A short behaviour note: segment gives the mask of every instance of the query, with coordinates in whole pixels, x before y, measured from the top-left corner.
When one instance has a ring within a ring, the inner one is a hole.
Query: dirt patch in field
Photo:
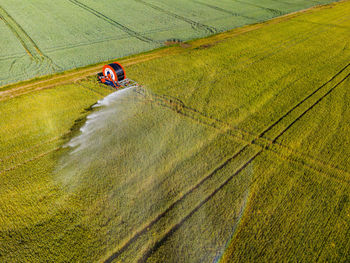
[[[200,47],[194,48],[197,49],[207,49],[212,47],[216,45],[216,43],[207,43],[209,44],[205,44],[198,46]]]
[[[181,41],[183,40],[177,39],[170,39],[164,42],[165,46],[175,46],[175,45],[179,46],[183,48],[190,48],[192,45],[188,43]]]

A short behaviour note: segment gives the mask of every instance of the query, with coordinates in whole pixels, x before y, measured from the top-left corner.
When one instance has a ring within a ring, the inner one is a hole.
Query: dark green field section
[[[86,0],[68,0],[51,2],[43,0],[33,1],[5,0],[0,3],[0,32],[1,36],[0,49],[0,86],[19,81],[122,57],[164,46],[166,41],[171,40],[183,41],[203,37],[234,28],[267,20],[282,15],[314,6],[334,2],[330,0],[295,0],[266,0],[262,1],[252,0],[226,0],[222,1],[184,0],[130,0],[115,1],[109,0],[98,1]]]
[[[269,23],[250,31],[249,27],[232,36],[228,33],[212,38],[188,43],[188,47],[172,47],[168,55],[126,67],[127,74],[143,86],[112,94],[114,90],[97,83],[95,76],[49,89],[39,90],[12,98],[6,96],[0,104],[0,262],[282,262],[287,261],[320,262],[349,262],[350,200],[349,132],[350,110],[350,1],[345,1],[307,11],[282,21]],[[139,5],[145,5],[153,12],[161,12],[175,19],[181,10],[182,23],[205,30],[220,29],[218,20],[205,20],[170,3],[166,7],[159,1],[134,1]],[[268,9],[281,10],[288,2],[266,1],[255,3],[251,1],[250,9],[260,12],[257,5],[270,5]],[[146,38],[155,39],[150,34],[136,35],[136,28],[129,27],[128,33],[143,43]],[[222,12],[233,2],[221,1],[215,12]],[[94,108],[95,103],[107,101],[108,96],[117,96],[103,107]],[[98,10],[100,2],[84,1],[84,5]],[[202,1],[203,11],[214,3]],[[199,1],[188,1],[189,5],[199,5]],[[240,10],[238,18],[246,14]]]

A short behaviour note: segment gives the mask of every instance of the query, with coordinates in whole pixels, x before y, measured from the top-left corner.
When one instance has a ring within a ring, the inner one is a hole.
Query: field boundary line
[[[216,28],[200,23],[188,18],[177,14],[165,9],[151,3],[146,2],[142,0],[134,0],[134,1],[142,4],[160,12],[166,14],[191,25],[192,28],[196,30],[203,30],[212,34],[214,34],[218,32],[218,31]]]
[[[32,86],[36,86],[43,83],[50,82],[54,79],[59,79],[66,78],[72,75],[76,75],[87,72],[90,72],[101,68],[104,63],[97,63],[99,64],[86,68],[85,68],[78,70],[72,70],[72,72],[67,72],[67,74],[62,74],[56,75],[51,78],[37,81],[32,83],[25,84],[21,86],[15,87],[9,90],[4,90],[6,91],[17,90]],[[136,58],[143,59],[156,54],[145,54],[137,57],[121,60],[126,62],[132,60]],[[0,91],[0,96],[3,92],[5,91]],[[12,84],[14,85],[18,85],[21,83],[16,83],[18,84]],[[4,86],[0,88],[5,88],[8,86]],[[89,76],[90,75],[85,75],[85,77]],[[93,74],[92,72],[91,75]],[[13,85],[8,85],[11,86]]]
[[[77,0],[68,0],[68,1],[77,6],[85,10],[99,18],[116,27],[123,31],[129,35],[138,39],[144,42],[155,42],[154,40],[147,37],[133,30],[118,22],[111,18],[83,3]]]
[[[5,91],[0,91],[0,102],[8,100],[23,95],[36,91],[52,88],[61,85],[69,85],[76,81],[85,79],[87,76],[91,76],[96,74],[101,71],[102,66],[98,65],[81,71],[75,71],[71,73],[64,75],[59,75],[56,77],[45,80],[40,81],[36,83],[23,86],[16,87]],[[135,64],[145,62],[154,59],[162,57],[164,55],[155,53],[156,54],[149,54],[141,57],[131,58],[122,61],[125,61],[124,66],[129,66]],[[54,81],[54,83],[49,84],[42,86],[39,84],[45,83],[49,83]],[[172,52],[167,55],[173,54]],[[57,82],[57,80],[62,80]]]

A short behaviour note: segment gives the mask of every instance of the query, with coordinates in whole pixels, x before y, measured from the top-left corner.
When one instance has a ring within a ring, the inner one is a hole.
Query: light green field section
[[[18,57],[23,57],[27,55],[25,50],[18,39],[17,39],[13,33],[3,20],[0,20],[0,36],[1,34],[0,43],[0,72],[2,72],[2,76],[0,78],[0,82],[6,79],[10,76],[13,65]]]
[[[141,52],[147,50],[157,47],[156,45],[149,45],[129,35],[119,28],[111,24],[89,12],[75,5],[68,1],[61,1],[54,4],[47,1],[41,1],[29,2],[25,5],[20,1],[14,5],[13,0],[0,4],[22,28],[25,33],[36,43],[40,52],[51,58],[57,66],[59,71],[83,66],[105,60]],[[20,73],[23,68],[14,73]],[[35,72],[36,75],[41,75],[40,72]]]
[[[113,91],[97,83],[94,77],[68,85],[34,92],[2,101],[0,105],[0,242],[0,262],[41,261],[68,262],[210,262],[222,260],[226,262],[297,261],[313,262],[318,260],[331,262],[348,261],[350,220],[348,146],[349,98],[350,57],[349,18],[350,2],[346,1],[311,11],[249,31],[249,27],[239,34],[227,33],[217,37],[188,43],[188,48],[173,47],[169,55],[129,66],[125,69],[130,77],[145,87],[123,91],[103,108],[93,110],[90,106]],[[74,148],[63,148],[69,141]]]
[[[36,45],[40,53],[45,57],[45,61],[34,61],[22,58],[19,62],[17,57],[9,61],[3,61],[0,66],[0,85],[6,84],[47,74],[62,71],[108,60],[119,58],[164,46],[166,41],[170,39],[177,39],[183,41],[206,36],[244,25],[265,21],[274,17],[313,6],[333,2],[329,0],[316,1],[290,1],[266,0],[262,2],[253,0],[209,2],[200,0],[187,1],[183,0],[170,1],[142,0],[124,0],[116,2],[109,0],[100,1],[82,0],[70,0],[51,2],[42,0],[26,2],[15,0],[3,0],[0,7],[10,18],[14,35],[28,48],[28,41],[32,43],[29,46]],[[13,52],[1,47],[0,57],[9,57]],[[11,69],[11,63],[16,63],[19,65]],[[14,43],[12,35],[7,41]],[[9,20],[5,14],[4,19]]]
[[[8,27],[3,20],[0,20],[0,32],[1,36],[0,41],[0,55],[1,53],[0,61],[3,61],[12,57],[25,55],[25,51],[22,45]]]
[[[114,1],[110,0],[99,2],[88,0],[82,0],[78,1],[71,1],[83,9],[88,10],[89,7],[97,12],[102,13],[109,17],[118,21],[132,31],[139,32],[140,36],[148,37],[150,39],[145,39],[146,42],[166,41],[168,38],[161,38],[157,35],[162,32],[167,32],[168,34],[173,30],[182,32],[182,35],[179,34],[172,37],[176,38],[180,38],[184,37],[189,38],[194,33],[190,23],[188,23],[179,18],[175,18],[170,14],[153,8],[138,1],[120,1],[117,6]],[[200,32],[195,36],[200,36],[202,32]],[[110,7],[107,10],[106,6]]]

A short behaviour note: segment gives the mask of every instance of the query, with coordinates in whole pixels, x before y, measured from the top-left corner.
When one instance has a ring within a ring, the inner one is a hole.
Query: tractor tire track
[[[108,41],[119,40],[125,39],[130,37],[131,36],[127,34],[117,37],[105,38],[91,42],[79,43],[73,45],[65,46],[58,46],[46,49],[44,50],[47,52],[52,52],[69,49],[93,44],[100,43]],[[178,28],[180,27],[175,26],[171,26],[164,28],[145,31],[144,30],[143,34],[148,34],[162,32]],[[3,58],[5,60],[11,58],[16,58],[19,56],[16,54],[10,56],[12,56],[13,57],[9,57],[3,56],[5,57],[0,57],[0,62]],[[305,33],[312,34],[310,33],[316,29],[314,28],[312,29],[314,30],[303,32]],[[294,37],[294,36],[291,37],[287,39],[295,38]],[[283,41],[283,43],[287,42],[288,41]],[[300,33],[296,35],[300,36]],[[281,45],[280,41],[278,45]],[[227,11],[225,9],[221,9],[223,10]],[[205,3],[200,3],[203,4]],[[270,48],[271,50],[271,45]]]
[[[8,27],[13,33],[20,42],[28,55],[35,61],[37,70],[38,72],[44,70],[48,73],[53,73],[61,68],[57,65],[48,57],[41,51],[35,42],[25,31],[20,24],[18,24],[4,8],[0,6],[0,16]]]
[[[232,156],[225,160],[217,167],[205,177],[201,179],[198,183],[190,188],[186,193],[181,196],[166,209],[161,213],[153,219],[153,220],[140,230],[130,239],[121,246],[118,251],[114,253],[103,262],[109,263],[119,257],[122,253],[126,251],[129,246],[139,237],[147,232],[149,228],[153,227],[159,220],[166,216],[167,212],[168,213],[183,201],[187,197],[200,187],[203,183],[207,181],[211,178],[219,171],[223,168],[232,160],[241,154],[245,150],[249,147],[247,146],[237,152]],[[241,170],[245,169],[241,166]]]
[[[4,8],[0,6],[0,16],[8,27],[10,29],[20,42],[26,51],[29,56],[34,59],[40,60],[44,57],[42,53],[36,44],[31,38],[17,22],[8,14]]]
[[[281,3],[288,5],[290,5],[294,6],[296,4],[289,2],[277,0],[269,0],[280,4]]]
[[[256,18],[248,16],[238,13],[234,12],[221,8],[217,6],[211,5],[207,3],[205,3],[195,0],[190,0],[193,2],[200,5],[205,6],[214,10],[216,10],[220,12],[228,14],[235,17],[242,17],[247,19],[256,21]]]
[[[266,7],[264,6],[259,5],[247,2],[238,0],[235,0],[235,2],[241,3],[241,4],[253,6],[259,8],[268,12],[269,12],[275,16],[281,16],[286,14],[286,13],[280,10]]]
[[[81,8],[99,18],[114,26],[128,34],[128,35],[136,38],[144,42],[148,43],[155,42],[154,40],[142,35],[139,33],[114,20],[111,18],[84,4],[77,0],[68,0],[68,1],[77,6]]]
[[[265,136],[265,134],[271,130],[279,123],[289,115],[296,109],[315,95],[321,90],[334,80],[347,69],[350,67],[350,63],[347,64],[347,65],[342,68],[326,82],[316,89],[303,99],[300,101],[294,106],[284,114],[275,122],[273,123],[262,132],[261,137]],[[272,141],[274,142],[279,138],[275,139]]]
[[[156,5],[149,3],[146,2],[142,0],[134,0],[134,1],[142,4],[160,12],[168,15],[182,21],[187,23],[190,24],[193,29],[197,30],[206,31],[207,33],[214,34],[218,32],[216,28],[200,23],[180,15],[174,13],[168,10],[162,8]]]
[[[227,166],[230,162],[235,160],[237,156],[238,156],[255,144],[255,142],[265,134],[265,131],[263,131],[254,139],[248,143],[236,153],[232,156],[225,160],[221,165],[214,169],[215,170],[205,177],[197,184],[176,201],[149,223],[146,227],[139,231],[121,247],[118,251],[114,253],[106,260],[103,262],[111,262],[115,259],[122,255],[122,253],[126,251],[130,245],[138,239],[141,235],[146,233],[150,227],[154,226],[160,219],[166,216],[173,208],[196,190],[208,180],[214,177],[215,174]],[[178,229],[182,226],[184,222],[209,200],[236,175],[244,169],[248,165],[257,158],[260,154],[264,152],[265,148],[261,148],[258,152],[251,156],[249,158],[234,175],[228,178],[227,183],[226,181],[217,188],[221,188],[217,191],[215,190],[208,196],[197,206],[179,222],[174,225],[170,230],[165,233],[161,239],[156,242],[154,246],[148,249],[142,256],[139,262],[145,262],[150,255],[158,248]],[[297,116],[292,125],[288,125],[288,129],[298,120],[303,116],[316,105],[323,100],[319,98],[316,103],[315,103],[307,109],[301,114],[302,116]],[[350,73],[329,90],[322,98],[324,98],[327,96],[349,77]],[[269,145],[272,145],[275,140],[273,138]],[[276,121],[276,123],[281,122],[281,118]],[[285,129],[280,133],[283,133],[287,130]],[[335,79],[334,76],[331,81]],[[325,82],[329,83],[330,81]]]
[[[311,110],[316,106],[324,99],[330,94],[340,85],[348,79],[350,75],[350,73],[348,73],[344,78],[329,90],[314,103],[301,114],[293,121],[278,134],[273,140],[273,142],[275,142],[287,131],[297,122]]]
[[[344,183],[350,186],[350,174],[349,172],[344,170],[345,171],[335,168],[332,171],[331,169],[324,171],[326,170],[321,169],[315,165],[310,164],[302,160],[299,160],[290,155],[286,153],[281,152],[277,150],[272,149],[268,148],[270,149],[264,149],[274,154],[276,157],[294,164],[307,168],[307,169],[317,173],[325,178],[330,179],[337,182],[338,183]],[[349,176],[344,178],[338,176],[339,172],[342,175],[344,175]]]
[[[23,52],[18,52],[14,53],[10,54],[11,55],[0,56],[0,62],[9,60],[21,58],[23,56]],[[26,53],[27,55],[27,50]]]
[[[245,163],[232,175],[201,202],[189,213],[184,217],[177,223],[168,230],[161,240],[157,241],[153,247],[144,254],[143,254],[142,258],[137,261],[139,262],[146,262],[148,258],[170,238],[173,233],[174,233],[192,216],[208,201],[226,185],[238,174],[246,168],[250,164],[251,164],[253,160],[263,152],[263,148],[254,155]],[[282,197],[279,203],[278,203],[273,211],[277,211],[283,204],[283,199]],[[259,177],[257,177],[249,184],[248,188],[255,184]],[[288,196],[292,192],[293,188],[290,188],[285,194],[284,196]],[[346,183],[350,186],[350,181],[344,181],[344,180],[340,183]],[[233,199],[233,202],[239,199],[242,195],[241,193],[237,198]],[[312,170],[315,170],[311,167],[306,167]],[[300,178],[296,180],[300,182]],[[276,155],[281,158],[279,154]],[[300,197],[301,195],[303,193],[300,193]],[[318,172],[317,170],[314,171]]]
[[[172,234],[176,231],[192,216],[204,205],[221,190],[236,176],[242,171],[258,157],[263,151],[264,150],[261,150],[255,154],[236,171],[212,192],[203,200],[189,213],[184,217],[177,223],[168,230],[162,238],[156,242],[152,248],[142,255],[142,258],[137,261],[139,262],[146,262],[146,261],[157,249],[161,247]],[[218,169],[218,170],[213,173],[212,177],[215,173],[223,168],[223,166]],[[233,159],[228,159],[225,165]]]

